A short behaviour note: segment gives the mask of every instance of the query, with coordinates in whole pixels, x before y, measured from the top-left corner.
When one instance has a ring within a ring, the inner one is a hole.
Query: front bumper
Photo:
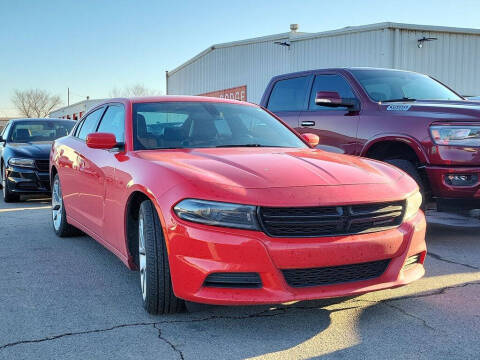
[[[270,304],[306,300],[357,295],[368,292],[401,286],[421,278],[425,273],[423,265],[426,253],[425,234],[426,225],[424,214],[420,211],[415,217],[397,228],[374,233],[334,237],[312,238],[276,238],[270,237],[261,232],[209,227],[185,222],[175,218],[166,232],[173,287],[176,295],[186,300],[197,302],[224,305],[259,304]],[[328,267],[390,259],[388,266],[380,276],[372,279],[309,287],[292,287],[288,285],[281,270]],[[259,273],[263,285],[259,288],[244,288],[208,287],[203,285],[208,275],[218,272],[222,273],[235,272]],[[406,260],[413,255],[419,255],[419,262],[402,270]]]
[[[465,204],[475,208],[475,207],[480,208],[480,167],[454,167],[432,166],[427,166],[426,170],[433,196],[442,199],[450,199],[465,200]],[[447,184],[445,179],[447,175],[476,175],[479,180],[474,183],[467,186],[454,186]]]
[[[23,194],[47,193],[51,193],[49,175],[48,171],[44,172],[34,168],[26,168],[13,166],[9,166],[6,170],[7,175],[6,180],[8,184],[8,189],[14,193]]]

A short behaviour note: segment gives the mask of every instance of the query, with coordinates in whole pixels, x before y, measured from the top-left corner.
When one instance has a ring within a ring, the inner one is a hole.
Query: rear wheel
[[[80,230],[67,223],[65,207],[64,207],[62,191],[60,181],[58,174],[56,174],[54,178],[52,189],[52,224],[55,232],[57,236],[62,237],[66,237],[81,234]]]
[[[6,203],[15,202],[19,201],[20,198],[18,194],[13,193],[9,188],[9,186],[7,180],[6,169],[5,169],[3,164],[2,163],[1,170],[1,181],[3,198]]]
[[[175,296],[172,285],[167,250],[159,217],[151,201],[145,199],[140,206],[138,228],[138,265],[140,272],[140,281],[143,304],[144,308],[151,314],[161,314],[174,313],[180,311],[183,307],[183,301]]]

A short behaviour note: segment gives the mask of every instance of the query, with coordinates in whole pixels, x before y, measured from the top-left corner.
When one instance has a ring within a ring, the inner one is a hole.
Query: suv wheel
[[[401,159],[390,159],[388,160],[384,160],[385,162],[395,166],[404,171],[416,181],[419,187],[421,193],[423,197],[423,202],[422,206],[424,206],[427,199],[425,197],[426,195],[425,190],[425,186],[422,178],[417,169],[413,163],[407,160]]]
[[[19,195],[12,192],[9,188],[7,180],[6,170],[2,164],[0,171],[1,171],[1,181],[3,198],[6,203],[15,202],[20,200]]]
[[[145,308],[149,314],[161,314],[174,313],[180,311],[183,306],[183,301],[175,296],[172,286],[167,251],[161,224],[157,213],[151,201],[147,200],[142,202],[140,206],[138,226],[138,265],[140,272],[140,282],[144,309]]]

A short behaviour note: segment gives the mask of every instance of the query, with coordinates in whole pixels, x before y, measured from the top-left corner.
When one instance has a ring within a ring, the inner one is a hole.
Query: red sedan
[[[320,140],[313,134],[298,135],[273,115],[255,105],[229,100],[199,97],[166,97],[111,100],[90,110],[68,136],[55,141],[51,152],[52,212],[53,227],[58,236],[67,236],[79,229],[91,236],[115,254],[131,269],[138,269],[144,307],[151,313],[170,313],[179,310],[183,299],[195,302],[215,304],[253,304],[276,303],[352,295],[404,285],[423,276],[426,251],[424,213],[419,209],[422,199],[415,181],[398,169],[377,161],[325,152],[311,148]]]

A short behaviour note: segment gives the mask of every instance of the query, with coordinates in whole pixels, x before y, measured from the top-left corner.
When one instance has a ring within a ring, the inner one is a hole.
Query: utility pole
[[[69,102],[70,94],[69,88],[67,88],[67,106],[69,106]]]

